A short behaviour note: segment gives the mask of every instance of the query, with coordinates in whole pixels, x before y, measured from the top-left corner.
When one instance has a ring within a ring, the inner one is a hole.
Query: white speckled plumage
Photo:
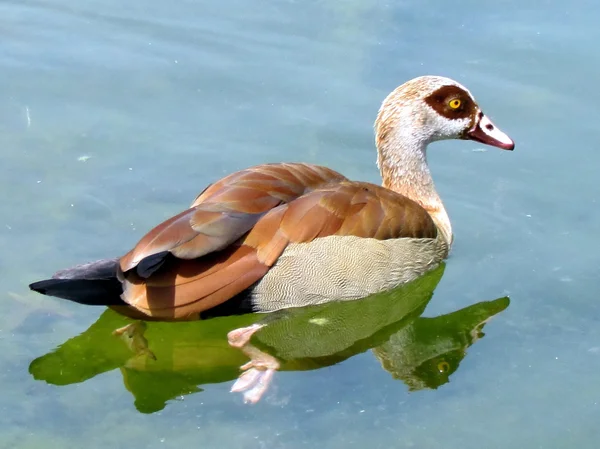
[[[447,256],[448,246],[442,234],[435,239],[423,239],[407,238],[383,240],[362,238],[351,236],[333,236],[317,239],[311,242],[289,245],[272,268],[253,289],[251,295],[256,311],[267,312],[310,304],[319,304],[333,300],[350,300],[362,298],[378,292],[389,290],[403,283],[410,282],[438,265]]]

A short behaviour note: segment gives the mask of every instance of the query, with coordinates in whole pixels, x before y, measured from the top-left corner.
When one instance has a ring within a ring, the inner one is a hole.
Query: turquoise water
[[[597,235],[600,218],[596,172],[600,163],[597,77],[600,6],[597,2],[476,2],[258,1],[205,2],[27,1],[6,0],[0,3],[2,42],[0,50],[0,185],[4,194],[0,209],[0,285],[0,448],[66,447],[159,448],[193,445],[204,448],[396,447],[531,448],[598,447],[600,407],[600,318]],[[261,346],[283,358],[282,368],[265,397],[257,406],[244,405],[241,396],[229,392],[245,358],[225,345],[225,332],[259,319],[253,316],[225,318],[181,326],[149,323],[144,334],[157,361],[136,357],[109,331],[128,322],[113,313],[31,294],[26,284],[72,264],[122,254],[149,228],[185,207],[210,182],[232,171],[261,162],[295,160],[325,164],[353,178],[378,182],[371,126],[382,98],[397,85],[420,74],[439,74],[457,79],[471,90],[486,113],[518,143],[512,154],[470,142],[443,142],[431,147],[430,164],[455,229],[455,246],[446,267],[420,285],[344,308],[303,311],[259,338]],[[336,317],[345,317],[338,326],[310,328],[307,323],[336,323]]]

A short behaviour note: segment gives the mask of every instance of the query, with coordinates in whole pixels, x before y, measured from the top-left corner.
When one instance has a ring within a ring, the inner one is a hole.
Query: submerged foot
[[[112,332],[113,335],[118,337],[122,340],[135,356],[144,356],[156,360],[156,356],[154,354],[149,348],[148,342],[144,335],[146,329],[146,325],[144,322],[138,321],[117,329]]]
[[[278,360],[274,357],[253,346],[250,342],[252,335],[266,325],[263,324],[255,324],[245,328],[236,329],[228,333],[228,338],[229,344],[233,347],[241,349],[251,360],[240,368],[243,372],[231,388],[231,392],[243,393],[245,403],[249,403],[254,404],[258,402],[267,390],[275,372],[280,366]]]

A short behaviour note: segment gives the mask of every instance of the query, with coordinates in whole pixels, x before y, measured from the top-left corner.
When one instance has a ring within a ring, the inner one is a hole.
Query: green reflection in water
[[[253,338],[251,344],[279,360],[281,370],[296,371],[317,369],[339,363],[359,353],[372,350],[383,366],[394,378],[402,380],[411,390],[434,389],[448,382],[449,376],[457,370],[469,347],[485,334],[481,330],[488,320],[508,307],[509,299],[504,297],[491,301],[483,301],[451,313],[432,318],[421,317],[444,272],[444,265],[421,278],[392,291],[349,302],[334,302],[322,305],[288,310],[268,315],[254,314],[214,318],[203,321],[177,323],[135,322],[107,309],[88,330],[64,343],[51,352],[30,362],[30,372],[34,378],[55,385],[66,385],[83,382],[99,374],[116,369],[121,371],[125,387],[134,396],[136,409],[145,414],[163,410],[167,401],[185,395],[202,392],[202,385],[234,381],[240,373],[239,367],[248,361],[243,352],[228,345],[227,336],[229,331],[256,323],[267,323]],[[133,323],[128,332],[119,338],[112,332]]]

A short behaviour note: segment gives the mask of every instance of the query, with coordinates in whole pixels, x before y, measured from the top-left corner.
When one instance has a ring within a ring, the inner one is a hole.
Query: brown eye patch
[[[441,115],[449,119],[459,119],[468,118],[474,116],[476,107],[470,96],[464,90],[457,86],[450,85],[441,87],[425,98],[425,102]]]

